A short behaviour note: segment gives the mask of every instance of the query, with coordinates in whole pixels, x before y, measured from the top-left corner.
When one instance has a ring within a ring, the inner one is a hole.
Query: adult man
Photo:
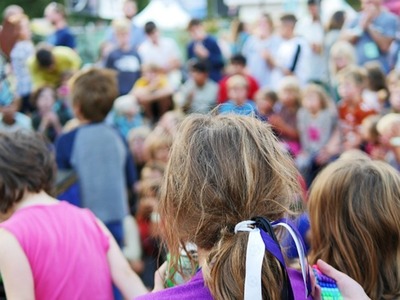
[[[207,34],[203,26],[201,21],[197,19],[194,19],[189,22],[188,29],[189,33],[192,39],[187,48],[187,55],[189,59],[196,58],[200,60],[208,61],[209,65],[209,74],[211,79],[217,82],[222,78],[222,71],[224,64],[222,54],[220,49],[215,39]]]
[[[397,17],[391,13],[385,10],[382,6],[382,0],[361,0],[362,10],[343,32],[342,38],[355,45],[359,65],[363,65],[367,62],[375,60],[379,61],[385,71],[389,72],[390,69],[388,53],[390,47],[396,36],[396,29],[397,31],[399,21]]]
[[[142,60],[143,64],[155,64],[166,74],[167,74],[171,84],[174,86],[179,86],[181,77],[180,74],[181,61],[179,48],[174,40],[170,38],[160,36],[160,33],[155,23],[151,21],[145,24],[144,28],[146,35],[146,39],[140,46],[138,52]]]
[[[310,48],[307,42],[302,38],[295,35],[294,30],[297,20],[293,14],[285,14],[280,19],[280,29],[279,33],[281,41],[276,51],[275,60],[273,63],[274,67],[271,77],[271,88],[276,90],[279,86],[282,78],[289,75],[293,75],[297,77],[302,86],[307,83],[310,77],[309,65],[310,61]]]
[[[131,0],[126,0],[123,4],[123,13],[125,17],[130,21],[130,39],[129,37],[130,48],[137,51],[140,44],[145,40],[145,36],[143,28],[136,26],[133,21],[134,17],[137,12],[137,5],[135,1]],[[116,35],[114,30],[115,29],[111,27],[106,34],[106,41],[114,45],[117,45]]]
[[[53,87],[57,87],[60,85],[62,77],[66,72],[77,71],[81,64],[81,60],[78,54],[70,48],[62,46],[53,47],[43,46],[39,46],[35,55],[29,58],[27,62],[29,70],[31,74],[34,87],[35,88],[45,85],[49,85]]]
[[[326,58],[324,54],[323,43],[324,45],[324,27],[321,20],[320,13],[320,0],[307,0],[309,15],[304,18],[300,19],[296,27],[296,32],[305,39],[309,46],[311,50],[310,57],[310,80],[322,82],[326,82],[328,79],[328,67],[326,62]]]
[[[47,42],[52,45],[57,46],[65,46],[74,49],[76,48],[76,41],[74,36],[68,26],[66,19],[66,15],[65,8],[61,3],[51,2],[45,9],[44,14],[46,19],[54,26],[55,30],[53,34],[49,36]]]

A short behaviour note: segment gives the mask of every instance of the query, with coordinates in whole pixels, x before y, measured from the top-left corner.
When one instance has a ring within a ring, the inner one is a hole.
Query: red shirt
[[[218,101],[218,105],[224,103],[228,100],[227,81],[231,76],[225,76],[224,78],[219,81]],[[254,100],[254,96],[257,91],[258,91],[259,87],[259,86],[255,78],[249,75],[245,75],[243,76],[247,79],[248,85],[248,99],[253,100]]]
[[[347,103],[341,102],[338,107],[339,117],[340,122],[343,128],[347,131],[357,131],[359,126],[366,117],[372,115],[376,114],[378,113],[374,110],[366,108],[362,102],[354,107],[350,107]]]

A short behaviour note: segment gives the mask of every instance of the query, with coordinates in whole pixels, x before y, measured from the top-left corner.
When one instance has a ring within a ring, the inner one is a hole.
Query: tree
[[[2,0],[0,3],[1,21],[3,18],[3,12],[5,8],[9,5],[14,4],[21,6],[29,17],[32,18],[42,17],[43,15],[44,8],[51,2],[53,2],[50,0]],[[63,3],[65,1],[59,0],[55,0],[53,1]]]

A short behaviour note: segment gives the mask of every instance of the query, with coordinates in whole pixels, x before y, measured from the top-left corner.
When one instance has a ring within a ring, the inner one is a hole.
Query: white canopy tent
[[[164,30],[179,29],[185,28],[189,22],[191,18],[189,14],[183,9],[177,1],[173,0],[152,0],[145,8],[145,9],[135,16],[134,20],[135,24],[142,26],[148,21],[152,21],[156,23],[157,27]]]

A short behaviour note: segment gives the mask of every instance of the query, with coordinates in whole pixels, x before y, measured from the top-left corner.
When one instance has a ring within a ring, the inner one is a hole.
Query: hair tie
[[[264,217],[257,217],[252,220],[248,220],[240,222],[236,225],[234,230],[235,234],[239,232],[249,232],[249,235],[246,252],[246,269],[245,273],[244,300],[262,300],[262,267],[264,255],[266,250],[276,257],[287,275],[286,267],[282,252],[274,231],[274,227],[279,226],[285,227],[289,232],[295,241],[299,256],[306,293],[305,298],[311,293],[311,286],[308,271],[308,266],[306,258],[304,254],[303,242],[296,228],[286,219],[282,219],[272,223]],[[294,299],[293,291],[290,283],[285,280],[285,284],[287,291],[282,291],[282,298]]]
[[[240,232],[249,232],[249,236],[248,241],[246,252],[246,268],[245,279],[244,296],[244,300],[251,299],[255,300],[262,299],[261,272],[262,274],[262,264],[265,252],[265,246],[260,233],[260,229],[254,226],[250,227],[251,225],[255,225],[257,222],[250,220],[239,222],[235,227],[235,233]]]

